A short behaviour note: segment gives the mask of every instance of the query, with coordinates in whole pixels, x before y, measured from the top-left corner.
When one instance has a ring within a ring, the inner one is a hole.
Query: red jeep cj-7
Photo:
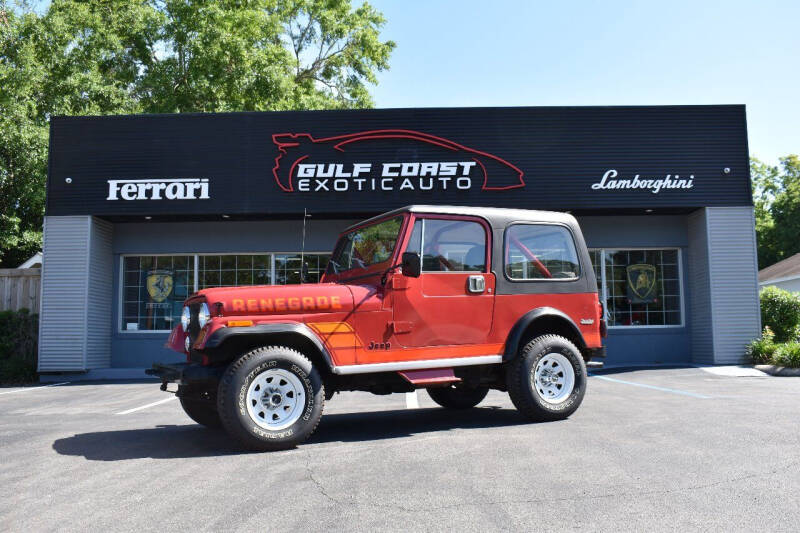
[[[168,345],[187,356],[187,364],[157,364],[147,373],[161,377],[163,391],[173,381],[184,410],[196,423],[225,429],[250,449],[274,450],[292,447],[309,437],[320,420],[324,404],[336,391],[359,390],[382,394],[426,388],[431,398],[442,407],[460,409],[475,407],[492,388],[508,392],[516,408],[530,420],[557,420],[570,416],[581,404],[587,385],[587,366],[601,366],[605,328],[593,268],[578,224],[572,216],[555,212],[463,207],[412,206],[381,215],[347,229],[339,239],[321,284],[205,289],[187,298],[179,326],[172,331]]]

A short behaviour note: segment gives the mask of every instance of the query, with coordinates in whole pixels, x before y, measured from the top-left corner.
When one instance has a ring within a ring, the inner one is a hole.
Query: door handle
[[[480,275],[470,275],[468,278],[468,291],[471,293],[483,293],[485,290],[485,278]]]

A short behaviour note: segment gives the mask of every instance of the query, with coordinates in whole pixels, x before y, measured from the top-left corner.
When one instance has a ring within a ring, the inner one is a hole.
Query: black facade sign
[[[427,203],[568,210],[673,209],[751,204],[744,106],[677,106],[671,107],[496,108],[407,109],[122,116],[116,117],[57,117],[52,120],[47,215],[93,215],[109,217],[144,215],[229,215],[276,216],[302,213],[304,208],[321,215],[375,213],[413,203]]]

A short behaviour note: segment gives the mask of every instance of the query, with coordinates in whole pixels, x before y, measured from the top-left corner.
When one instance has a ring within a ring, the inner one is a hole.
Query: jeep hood
[[[222,304],[221,314],[225,316],[238,315],[283,315],[334,312],[352,312],[354,308],[354,287],[332,283],[318,283],[316,284],[248,286],[212,288],[201,290],[190,298],[192,301],[202,296],[208,304],[213,316],[219,314],[218,304]],[[356,292],[363,292],[364,287],[356,287]]]

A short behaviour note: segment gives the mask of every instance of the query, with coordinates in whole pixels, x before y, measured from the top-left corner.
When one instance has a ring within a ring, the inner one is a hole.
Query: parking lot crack
[[[311,466],[311,453],[307,451],[306,456],[305,468],[309,479],[323,497],[333,503],[340,505],[351,505],[354,503],[352,502],[341,501],[328,493],[322,482],[317,479]]]

